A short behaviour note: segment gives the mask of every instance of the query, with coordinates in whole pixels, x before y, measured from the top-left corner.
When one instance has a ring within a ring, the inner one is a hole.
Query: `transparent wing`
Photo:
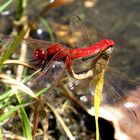
[[[36,39],[28,38],[24,39],[24,40],[29,46],[34,48],[34,49],[38,47],[41,48],[45,49],[49,46],[53,44],[52,42],[45,41]]]
[[[53,44],[52,42],[45,41],[36,39],[28,38],[22,40],[25,41],[28,46],[34,49],[38,47],[46,49],[45,48]],[[5,43],[8,41],[13,41],[15,38],[12,36],[6,36],[2,34],[0,34],[0,44],[4,44]]]
[[[33,60],[33,54],[36,48],[42,48],[40,49],[44,50],[48,47],[54,43],[46,41],[36,39],[28,38],[24,39],[23,40],[21,43],[24,42],[24,45],[25,43],[28,47],[27,55],[28,59],[27,57],[28,60]],[[0,34],[0,47],[2,48],[2,52],[4,52],[7,48],[8,44],[10,47],[10,43],[11,45],[14,40],[16,38],[12,36],[6,36],[2,34]],[[20,52],[19,51],[20,47],[17,47],[16,51],[14,52],[18,54],[15,55],[18,56]]]
[[[89,88],[89,82],[90,82],[92,78],[90,78],[92,77],[81,80],[77,80],[73,78],[68,75],[68,78],[64,78],[63,83],[64,83],[63,85],[67,87],[67,92],[66,90],[67,94],[71,93],[69,94],[72,95],[75,99],[73,101],[77,100],[78,101],[82,103],[80,104],[84,104],[81,107],[86,110],[86,111],[92,107],[92,105],[90,101],[91,97],[93,97],[90,93],[88,86]]]
[[[14,37],[10,36],[5,36],[5,35],[0,33],[0,45],[2,46],[3,45],[7,45],[8,43],[13,41],[14,39]]]
[[[93,42],[91,41],[88,33],[85,26],[82,21],[80,17],[75,15],[71,17],[70,20],[70,24],[71,30],[73,34],[73,35],[76,39],[76,47],[80,48],[84,47],[88,47],[87,46],[92,44]],[[80,73],[84,71],[88,71],[86,70],[91,68],[93,67],[89,64],[92,64],[88,61],[91,61],[89,60],[93,61],[95,59],[93,58],[92,60],[90,59],[90,60],[89,59],[83,61],[78,59],[74,60],[73,61],[73,68],[75,72],[76,73]],[[95,57],[96,59],[96,55],[92,56]],[[78,68],[77,66],[78,64]]]
[[[78,48],[83,47],[85,47],[91,44],[92,43],[89,36],[85,26],[84,25],[80,17],[78,16],[72,16],[70,20],[70,24],[71,30],[73,34],[74,37],[77,38],[76,44]]]
[[[139,85],[135,82],[131,81],[127,78],[118,72],[117,71],[113,72],[112,70],[107,70],[105,75],[105,79],[103,91],[102,97],[98,97],[101,98],[101,106],[111,114],[112,114],[113,118],[118,120],[126,125],[128,125],[131,127],[135,125],[136,125],[137,119],[136,112],[135,114],[134,107],[136,106],[134,102],[132,101],[130,97],[131,97],[133,93]],[[95,87],[97,80],[96,82],[96,78],[94,78],[90,81],[89,88],[89,89],[91,93],[93,96],[94,98],[95,92]]]
[[[53,61],[55,62],[51,62],[51,64],[46,66],[43,71],[41,71],[40,70],[39,75],[33,77],[33,80],[30,81],[30,85],[31,87],[34,91],[38,91],[44,89],[44,88],[48,88],[48,90],[53,87],[58,83],[59,79],[62,75],[63,73],[64,75],[65,66],[63,62]]]
[[[116,70],[115,71],[108,69],[105,73],[105,78],[102,96],[99,96],[99,97],[101,101],[101,107],[99,117],[102,117],[110,121],[116,121],[122,125],[125,125],[132,128],[133,126],[137,125],[138,119],[137,117],[138,115],[136,110],[138,106],[139,102],[139,98],[134,94],[138,87],[140,87],[140,84],[134,81],[130,80],[125,76],[124,77],[121,73]],[[70,91],[72,95],[79,100],[81,104],[80,104],[83,109],[87,108],[86,109],[86,111],[92,115],[94,115],[94,99],[96,83],[98,79],[98,76],[93,77],[95,78],[91,77],[81,80],[77,80],[70,77],[68,79],[65,83],[65,86],[67,86],[68,94]],[[136,100],[137,102],[134,101]]]
[[[46,87],[50,88],[53,87],[54,83],[58,83],[57,82],[61,76],[65,69],[65,64],[60,59],[61,52],[54,56],[54,57],[46,66],[43,71],[40,71],[38,75],[35,75],[29,83],[30,83],[30,85],[33,89],[34,91],[38,90],[37,91]],[[45,50],[45,49],[49,46],[53,44],[50,42],[34,39],[27,38],[27,39],[22,40],[25,41],[26,45],[28,46],[27,57],[28,61],[29,59],[30,61],[33,56],[33,53],[36,47],[37,48],[41,48]],[[11,43],[14,39],[14,37],[7,36],[0,34],[0,46],[7,46],[5,45]],[[18,51],[15,52],[18,53]],[[4,48],[7,49],[6,47]],[[60,61],[57,61],[58,60]]]

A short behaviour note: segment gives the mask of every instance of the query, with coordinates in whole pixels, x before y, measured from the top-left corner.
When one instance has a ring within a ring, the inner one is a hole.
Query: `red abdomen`
[[[105,50],[110,47],[115,45],[115,42],[112,40],[108,39],[104,39],[94,44],[88,46],[84,48],[79,48],[71,50],[71,58],[74,59],[82,57],[85,57],[96,54]]]
[[[114,46],[115,44],[115,42],[113,40],[109,39],[104,39],[99,42],[98,43],[103,46],[106,46],[104,47],[102,48],[105,49],[111,46]]]

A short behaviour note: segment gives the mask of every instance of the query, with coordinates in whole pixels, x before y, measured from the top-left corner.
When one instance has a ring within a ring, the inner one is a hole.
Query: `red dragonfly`
[[[89,56],[97,54],[104,51],[110,47],[114,46],[115,44],[116,43],[112,40],[108,39],[104,39],[96,43],[83,48],[80,48],[70,49],[61,45],[62,44],[53,44],[47,47],[45,51],[44,52],[41,48],[37,48],[34,52],[34,61],[38,61],[41,65],[43,71],[45,64],[46,66],[46,62],[48,62],[52,60],[55,61],[63,60],[66,65],[66,67],[68,70],[70,69],[72,65],[72,61],[75,59],[79,59],[85,57],[89,57]]]
[[[34,52],[34,62],[35,62],[38,64],[36,65],[42,68],[42,71],[47,63],[54,61],[59,61],[64,62],[67,70],[68,70],[72,77],[74,76],[75,79],[84,79],[87,77],[92,76],[92,72],[90,71],[86,73],[83,74],[85,75],[81,75],[77,76],[74,72],[72,68],[73,60],[80,59],[84,59],[82,58],[94,56],[107,50],[115,45],[115,43],[113,40],[109,39],[102,39],[102,40],[98,42],[93,44],[90,43],[88,45],[84,46],[88,42],[88,38],[84,38],[84,40],[83,41],[83,36],[81,36],[82,41],[80,42],[84,42],[84,45],[82,44],[81,43],[79,48],[69,49],[69,48],[57,43],[51,44],[44,50],[40,48],[37,48]],[[75,30],[78,30],[79,23],[81,24],[80,26],[82,26],[85,28],[81,21],[81,19],[77,16],[73,16],[71,19],[71,23],[70,21],[72,31],[75,32]],[[88,36],[87,31],[83,29],[83,33],[80,35],[85,34]],[[79,22],[80,23],[76,22],[79,21]],[[47,66],[48,68],[48,65]]]

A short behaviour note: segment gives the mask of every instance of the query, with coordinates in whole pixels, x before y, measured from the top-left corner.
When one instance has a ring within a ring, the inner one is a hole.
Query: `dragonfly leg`
[[[41,70],[42,72],[45,67],[47,60],[47,56],[43,62],[43,64]]]
[[[70,55],[69,55],[66,60],[66,65],[68,72],[70,75],[72,77],[76,79],[85,79],[89,77],[93,76],[93,70],[88,70],[88,71],[81,74],[77,74],[75,73],[73,68],[72,65],[72,60]]]
[[[89,77],[93,77],[102,72],[102,69],[103,71],[106,67],[107,66],[109,57],[106,58],[101,52],[97,57],[93,59],[93,64],[94,62],[93,68],[85,72],[79,74],[75,73],[74,68],[73,70],[71,55],[68,55],[66,60],[66,64],[65,64],[68,71],[71,77],[72,77],[79,80],[81,79],[85,79]]]
[[[66,59],[65,65],[67,69],[68,71],[69,69],[72,65],[72,63],[71,56],[69,54]]]
[[[93,70],[88,70],[88,71],[81,74],[76,74],[74,71],[73,67],[71,67],[73,66],[69,67],[68,71],[71,77],[72,77],[79,80],[89,78],[87,77],[92,77],[94,75]]]

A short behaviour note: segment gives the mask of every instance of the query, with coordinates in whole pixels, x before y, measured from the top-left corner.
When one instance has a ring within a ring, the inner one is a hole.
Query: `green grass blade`
[[[2,128],[0,126],[0,140],[3,140],[2,132]]]
[[[16,0],[16,20],[20,20],[22,16],[23,12],[24,8],[23,10],[23,0]]]
[[[32,140],[32,133],[30,125],[29,120],[25,111],[23,107],[22,106],[20,110],[21,112],[22,120],[23,128],[23,132],[24,138],[25,136],[28,140]]]
[[[10,90],[6,92],[1,95],[0,96],[0,102],[6,99],[7,98],[12,96],[13,94],[13,90]]]
[[[44,25],[50,36],[51,40],[51,42],[55,42],[55,38],[52,30],[48,23],[45,19],[41,18],[41,21],[43,25]]]
[[[5,108],[6,107],[10,106],[13,102],[14,101],[10,101],[10,100],[6,102],[2,105],[0,107],[1,110]]]
[[[21,118],[23,126],[23,136],[27,138],[27,140],[32,140],[32,130],[31,129],[29,120],[25,111],[23,107],[19,110],[21,111],[21,115],[22,117]]]
[[[27,116],[26,112],[22,104],[21,103],[20,97],[17,95],[17,98],[20,104],[21,104],[20,112],[23,128],[22,126],[23,130],[23,134],[25,138],[26,137],[28,140],[32,140],[32,133],[30,125],[29,120]]]
[[[20,45],[20,44],[22,41],[24,37],[28,30],[28,29],[21,31],[18,36],[17,35],[14,41],[13,41],[11,45],[6,51],[3,55],[0,60],[0,66],[1,68],[2,63],[9,58],[12,53],[14,52],[18,45]]]
[[[8,0],[8,1],[1,5],[0,8],[0,12],[4,11],[12,2],[14,0]]]
[[[19,106],[16,106],[8,111],[8,112],[0,116],[0,122],[2,122],[7,118],[9,117],[16,111],[21,107],[21,105],[17,105]]]
[[[4,114],[0,115],[0,122],[4,121],[6,118],[10,117],[13,113],[19,109],[25,104],[29,103],[29,102],[32,98],[33,97],[28,97],[27,99],[21,102],[22,103],[9,110],[10,111]],[[36,92],[36,97],[41,95],[47,92],[48,90],[48,88],[45,88],[43,89],[37,93]]]

